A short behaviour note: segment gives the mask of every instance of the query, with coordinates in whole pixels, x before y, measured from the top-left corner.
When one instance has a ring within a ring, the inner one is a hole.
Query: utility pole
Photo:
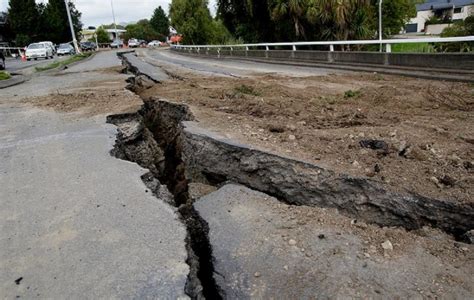
[[[111,4],[113,19],[115,30],[115,40],[118,40],[118,36],[117,27],[115,16],[113,2],[113,0],[111,0]]]
[[[73,24],[72,20],[69,6],[69,2],[68,0],[64,0],[65,2],[68,18],[71,32],[73,40],[73,43],[76,53],[80,53],[80,49],[79,49],[76,37],[74,30]]]
[[[379,35],[380,47],[379,51],[382,52],[383,50],[382,39],[383,39],[382,16],[382,4],[383,0],[379,0]]]

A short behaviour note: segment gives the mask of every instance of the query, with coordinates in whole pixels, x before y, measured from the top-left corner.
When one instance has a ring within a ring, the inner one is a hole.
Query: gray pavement
[[[52,59],[42,59],[27,61],[23,61],[20,59],[7,59],[6,62],[6,70],[9,72],[19,72],[25,69],[35,67],[47,65],[56,61],[66,59],[66,57],[60,57],[56,56]]]
[[[244,61],[225,59],[227,60],[220,60],[209,58],[199,58],[191,57],[174,53],[169,50],[161,49],[160,50],[152,49],[144,50],[139,48],[138,52],[145,57],[153,60],[167,66],[176,67],[185,70],[189,70],[208,75],[234,76],[235,77],[248,76],[257,73],[269,73],[292,76],[322,76],[330,74],[339,74],[348,73],[349,71],[336,70],[324,68],[304,67],[279,65],[259,62]]]
[[[124,56],[130,68],[136,70],[137,75],[144,75],[146,76],[155,82],[161,82],[169,79],[168,75],[160,68],[154,66],[148,63],[143,61],[137,57],[135,53],[131,53],[129,54],[125,54]]]
[[[423,237],[417,236],[415,241],[405,233],[405,237],[398,231],[360,223],[353,226],[351,220],[333,211],[317,208],[288,206],[265,194],[251,190],[243,186],[229,184],[197,201],[193,206],[209,226],[209,239],[213,252],[216,283],[225,294],[227,299],[395,299],[442,298],[467,299],[473,296],[474,281],[472,277],[472,264],[455,262],[455,259],[444,257],[436,251],[452,246],[447,237],[438,233],[432,235],[427,231]],[[383,250],[379,245],[387,239],[392,241],[393,249]],[[456,282],[447,280],[441,278],[455,278]]]
[[[151,195],[140,178],[146,171],[135,164],[116,159],[109,154],[115,139],[115,127],[105,124],[105,116],[79,118],[59,113],[43,111],[20,103],[27,96],[47,94],[57,89],[64,89],[104,78],[104,74],[93,72],[94,68],[115,66],[120,63],[111,51],[70,69],[90,72],[70,73],[60,76],[38,76],[20,86],[4,89],[0,99],[0,206],[0,298],[11,299],[16,297],[61,299],[68,298],[174,298],[185,297],[184,288],[189,270],[186,260],[185,240],[186,232],[173,208]]]

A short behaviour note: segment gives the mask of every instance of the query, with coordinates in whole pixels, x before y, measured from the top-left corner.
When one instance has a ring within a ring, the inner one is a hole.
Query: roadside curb
[[[28,80],[29,79],[25,76],[21,75],[12,75],[12,78],[7,80],[0,81],[0,89],[2,89],[17,85],[21,84]]]
[[[94,57],[95,57],[96,53],[93,53],[88,57],[84,59],[74,62],[65,66],[58,67],[53,69],[42,71],[37,71],[35,66],[35,70],[33,74],[44,75],[55,75],[62,71],[66,70],[68,68],[73,66],[81,63],[86,62],[90,60]],[[68,67],[67,68],[63,68],[66,67]]]

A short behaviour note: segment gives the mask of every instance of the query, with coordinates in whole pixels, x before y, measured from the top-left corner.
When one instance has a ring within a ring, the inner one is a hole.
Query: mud
[[[474,128],[474,87],[470,84],[408,78],[376,74],[336,75],[313,77],[289,77],[256,74],[248,78],[208,77],[169,69],[179,75],[180,80],[175,80],[143,90],[140,95],[145,99],[158,95],[171,101],[188,105],[203,126],[231,139],[276,153],[324,166],[339,173],[368,178],[385,185],[398,192],[411,192],[430,198],[436,198],[456,202],[473,202],[474,174],[470,166],[474,160],[474,154],[472,144]],[[382,140],[389,146],[386,152],[361,147],[360,141],[369,140]],[[447,176],[452,178],[452,184],[444,184],[441,179]]]

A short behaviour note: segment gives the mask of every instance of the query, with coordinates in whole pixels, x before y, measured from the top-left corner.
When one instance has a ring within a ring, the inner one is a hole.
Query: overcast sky
[[[172,0],[113,0],[116,18],[117,23],[126,22],[131,22],[146,18],[150,18],[155,8],[161,5],[167,13],[168,11],[169,4]],[[112,17],[110,1],[108,0],[73,0],[76,6],[82,13],[82,21],[85,26],[97,26],[103,24],[109,24],[113,22]],[[0,0],[0,11],[6,11],[8,4],[8,0]],[[214,13],[216,0],[209,0],[210,4],[211,12]],[[47,0],[35,0],[38,2],[47,2]]]

